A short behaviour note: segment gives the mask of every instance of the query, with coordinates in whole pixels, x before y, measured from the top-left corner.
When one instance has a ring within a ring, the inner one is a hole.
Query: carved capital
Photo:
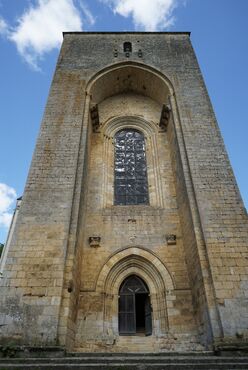
[[[100,247],[101,237],[97,236],[92,236],[90,237],[89,238],[89,243],[90,247],[97,248],[95,247]]]
[[[176,235],[174,234],[168,234],[166,235],[165,235],[167,243],[167,245],[175,245],[177,240],[176,237]]]

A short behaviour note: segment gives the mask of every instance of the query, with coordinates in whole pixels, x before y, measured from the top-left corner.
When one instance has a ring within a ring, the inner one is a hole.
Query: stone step
[[[191,356],[194,357],[198,357],[213,356],[214,358],[218,358],[218,356],[214,356],[214,352],[212,351],[204,351],[198,352],[194,351],[190,352],[171,352],[166,352],[126,352],[73,352],[67,352],[66,357],[121,357],[140,357],[138,358],[147,357],[177,357],[175,358],[182,357],[187,357]]]
[[[45,370],[50,370],[54,369],[59,370],[68,370],[66,369],[80,370],[84,369],[89,370],[97,370],[101,369],[112,370],[161,370],[165,369],[168,370],[172,369],[177,370],[182,370],[186,369],[197,370],[203,369],[212,370],[230,370],[234,369],[239,370],[244,369],[248,370],[248,364],[241,363],[237,362],[231,362],[223,364],[209,364],[204,362],[195,364],[190,362],[182,364],[174,363],[166,364],[168,363],[160,363],[156,364],[147,362],[149,363],[143,364],[135,364],[131,363],[119,364],[70,364],[66,363],[62,364],[38,364],[34,363],[30,364],[12,364],[12,363],[1,365],[0,363],[0,370],[9,370],[20,369],[24,370],[28,369]]]
[[[85,356],[78,357],[68,356],[70,357],[52,358],[0,358],[0,370],[11,369],[40,369],[49,370],[55,369],[59,370],[66,369],[82,369],[93,370],[97,369],[116,370],[143,370],[148,369],[152,370],[161,369],[193,369],[206,369],[210,370],[220,369],[224,370],[239,369],[248,369],[248,357],[231,357],[227,356],[223,357],[217,356],[183,356],[143,355],[145,356],[129,355],[121,355],[109,356],[105,354],[102,357],[100,354],[88,356],[85,353]]]
[[[173,356],[170,357],[166,356],[139,356],[141,357],[133,356],[127,356],[129,357],[121,356],[102,356],[95,357],[92,356],[88,357],[78,357],[46,358],[0,358],[0,364],[6,364],[10,363],[17,364],[22,363],[28,364],[33,362],[43,364],[60,364],[66,363],[70,364],[97,363],[111,363],[109,364],[118,363],[134,363],[140,364],[149,362],[156,363],[164,363],[168,364],[173,363],[188,363],[186,362],[194,363],[205,362],[209,364],[228,363],[233,361],[237,361],[240,363],[244,363],[248,364],[248,357],[225,357],[213,356],[209,357],[197,356],[192,357],[186,356],[179,356],[181,357]]]

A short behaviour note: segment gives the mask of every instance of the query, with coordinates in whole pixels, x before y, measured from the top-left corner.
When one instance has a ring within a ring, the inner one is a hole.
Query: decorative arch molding
[[[103,306],[103,321],[104,325],[103,330],[106,335],[111,332],[118,337],[118,295],[121,284],[129,275],[136,275],[143,279],[149,288],[151,302],[153,309],[153,334],[157,336],[165,334],[169,329],[169,325],[167,309],[168,302],[173,300],[173,292],[175,285],[169,272],[165,266],[156,255],[147,250],[137,247],[130,247],[116,253],[109,258],[104,265],[101,270],[96,283],[96,293],[103,294],[104,298]]]
[[[170,291],[175,289],[175,283],[171,275],[166,267],[162,262],[155,254],[148,250],[140,247],[128,247],[119,251],[111,256],[104,264],[99,274],[96,284],[96,291],[105,291],[109,284],[109,281],[111,281],[111,276],[114,276],[115,272],[124,266],[126,267],[135,262],[144,267],[144,270],[147,270],[149,265],[150,274],[154,274],[161,278],[164,285],[163,287],[166,291]],[[150,290],[151,288],[148,282],[146,282]],[[117,276],[114,277],[116,280]]]
[[[100,123],[101,138],[103,145],[102,186],[101,205],[103,209],[113,206],[114,202],[114,141],[113,139],[115,132],[122,128],[136,128],[144,133],[146,144],[147,173],[149,190],[149,198],[150,206],[154,207],[165,208],[165,195],[162,188],[161,166],[158,147],[159,137],[159,131],[158,127],[160,111],[156,122],[153,122],[153,118],[148,120],[142,119],[140,115],[128,116],[124,113],[118,117],[112,118]],[[86,89],[87,98],[86,101],[94,107],[108,98],[127,93],[134,93],[141,96],[145,96],[151,99],[158,104],[158,110],[162,108],[163,104],[168,103],[170,97],[175,93],[171,82],[168,77],[153,67],[137,62],[127,61],[108,66],[100,70],[88,81]]]
[[[113,205],[113,200],[114,194],[113,190],[114,178],[114,170],[110,171],[114,166],[114,135],[120,130],[126,128],[136,129],[142,132],[144,135],[146,143],[146,152],[147,168],[149,191],[150,205],[156,207],[163,207],[164,203],[160,171],[157,137],[158,127],[154,122],[146,120],[137,116],[120,116],[109,119],[102,127],[103,143],[103,162],[104,170],[103,168],[102,201],[102,207],[105,208]]]
[[[102,127],[102,134],[108,137],[114,138],[114,135],[120,130],[126,128],[133,128],[138,130],[141,131],[144,135],[146,137],[156,134],[158,130],[158,126],[154,123],[156,122],[148,121],[140,117],[136,116],[129,115],[131,116],[122,116],[111,118],[105,122],[103,126]]]

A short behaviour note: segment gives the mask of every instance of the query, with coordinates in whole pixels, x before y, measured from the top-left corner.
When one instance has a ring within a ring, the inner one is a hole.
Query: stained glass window
[[[118,132],[115,136],[115,188],[114,201],[115,205],[130,205],[149,204],[148,192],[147,169],[145,151],[145,144],[144,135],[139,131],[131,129],[125,129]]]

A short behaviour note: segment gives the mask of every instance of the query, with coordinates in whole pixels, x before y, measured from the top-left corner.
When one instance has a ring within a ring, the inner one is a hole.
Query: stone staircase
[[[41,370],[53,370],[51,369],[62,370],[70,369],[77,370],[81,369],[90,370],[102,369],[109,370],[144,370],[148,369],[153,370],[172,369],[176,370],[185,369],[206,369],[211,370],[220,369],[224,370],[239,369],[248,369],[248,357],[220,356],[216,356],[211,353],[206,352],[201,354],[191,353],[184,354],[168,353],[159,353],[161,354],[147,353],[142,354],[132,353],[127,354],[121,353],[110,354],[104,353],[71,353],[64,357],[54,357],[4,358],[0,358],[0,370],[20,369]]]

